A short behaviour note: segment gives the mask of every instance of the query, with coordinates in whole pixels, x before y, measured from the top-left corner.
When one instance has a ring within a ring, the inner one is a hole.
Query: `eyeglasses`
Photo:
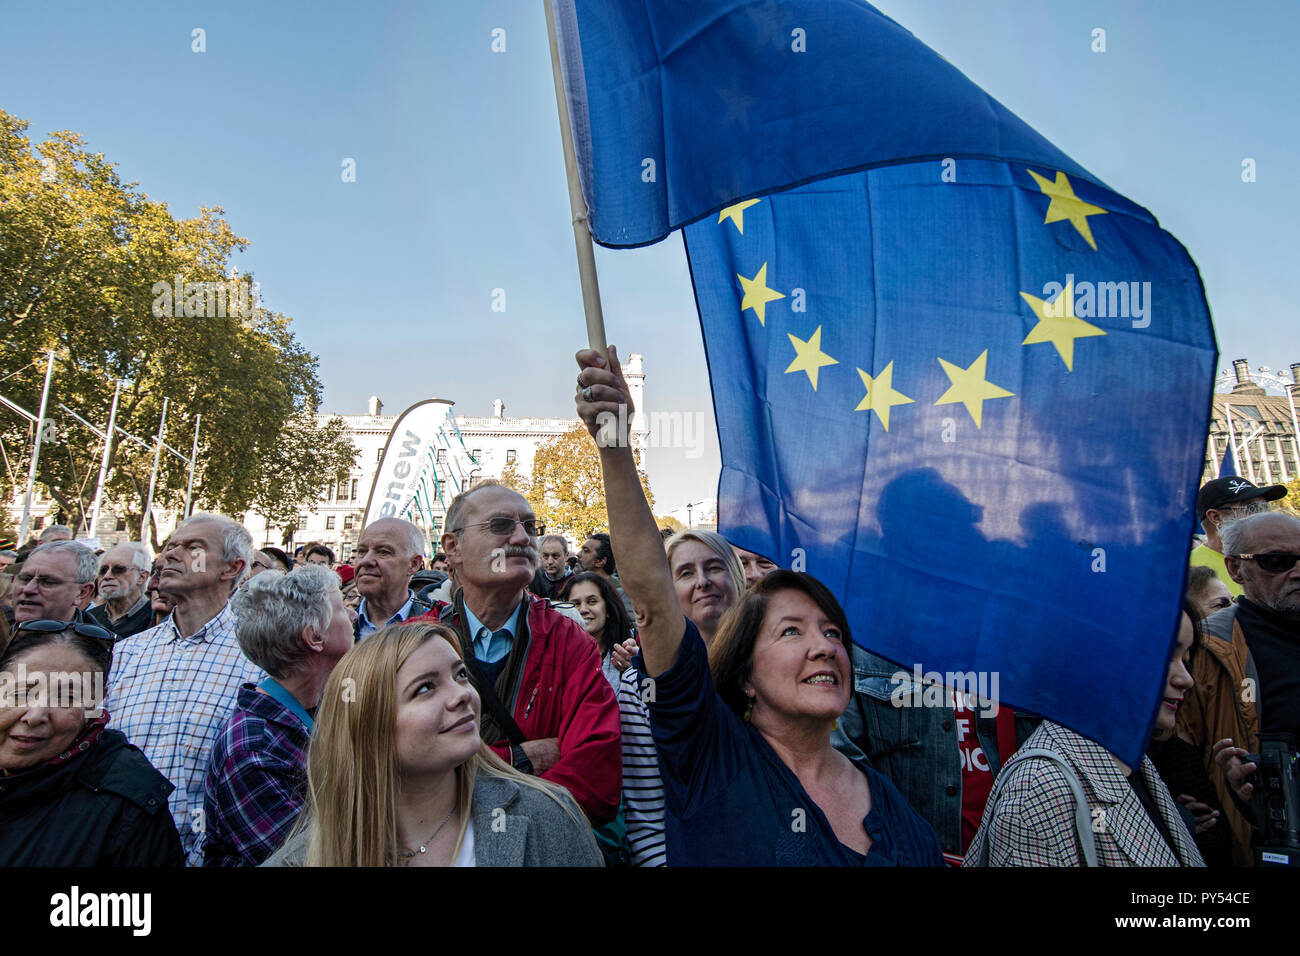
[[[101,577],[107,573],[111,572],[115,576],[125,576],[129,571],[136,570],[140,570],[133,566],[123,565],[106,565],[99,568],[98,575]]]
[[[481,527],[486,526],[492,534],[499,536],[505,536],[513,533],[516,524],[522,524],[525,532],[529,537],[537,537],[546,533],[546,525],[539,522],[534,518],[518,519],[506,516],[496,516],[486,521],[464,526],[452,532],[457,534],[469,527]]]
[[[21,573],[15,576],[15,585],[21,589],[34,580],[40,590],[51,590],[74,582],[42,575],[34,575],[30,573]]]
[[[1252,560],[1256,562],[1262,571],[1273,574],[1287,571],[1294,567],[1300,559],[1300,554],[1288,552],[1268,552],[1264,553],[1230,555],[1240,560]]]
[[[48,619],[43,619],[17,623],[16,632],[29,631],[40,633],[56,633],[68,630],[72,630],[79,635],[98,640],[111,648],[116,639],[112,633],[104,628],[94,625],[77,622],[63,621]]]

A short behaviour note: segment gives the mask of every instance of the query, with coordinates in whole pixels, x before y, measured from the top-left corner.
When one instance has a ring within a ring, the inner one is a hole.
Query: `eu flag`
[[[1185,250],[1145,210],[1108,189],[904,30],[866,4],[844,0],[823,3],[645,0],[572,4],[558,0],[570,104],[594,235],[607,245],[637,245],[683,226],[708,359],[722,456],[718,527],[733,543],[819,577],[842,599],[859,642],[913,672],[975,676],[1004,703],[1048,716],[1096,740],[1133,765],[1144,752],[1162,691],[1181,598],[1217,354],[1199,275]]]

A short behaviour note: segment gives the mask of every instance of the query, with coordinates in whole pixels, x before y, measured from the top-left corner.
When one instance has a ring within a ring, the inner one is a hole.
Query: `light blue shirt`
[[[500,630],[492,631],[485,627],[469,608],[465,606],[467,630],[473,636],[473,644],[476,659],[488,663],[496,663],[508,655],[513,645],[514,629],[519,609],[517,604]]]
[[[373,624],[367,617],[367,601],[363,597],[358,607],[358,639],[364,638],[389,625],[403,622],[411,615],[412,605],[415,598],[415,593],[408,588],[408,600],[389,620],[380,625]]]

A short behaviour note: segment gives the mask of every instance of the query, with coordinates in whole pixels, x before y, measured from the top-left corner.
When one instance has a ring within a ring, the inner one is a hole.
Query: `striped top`
[[[259,682],[267,676],[243,654],[236,639],[236,621],[229,603],[192,636],[180,636],[171,614],[161,624],[115,645],[104,708],[111,714],[111,726],[126,736],[175,787],[168,803],[191,865],[201,864],[198,836],[205,828],[203,816],[205,783],[211,748],[221,726],[234,710],[240,685]]]
[[[623,800],[627,840],[634,866],[667,866],[667,859],[664,826],[665,802],[657,750],[652,734],[648,709],[641,695],[641,674],[637,668],[629,667],[624,671],[618,691],[622,742]]]

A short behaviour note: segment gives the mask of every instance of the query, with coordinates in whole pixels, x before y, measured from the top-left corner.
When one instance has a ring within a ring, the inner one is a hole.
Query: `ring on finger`
[[[588,403],[593,401],[591,386],[585,386],[582,390],[582,396],[584,401]]]

